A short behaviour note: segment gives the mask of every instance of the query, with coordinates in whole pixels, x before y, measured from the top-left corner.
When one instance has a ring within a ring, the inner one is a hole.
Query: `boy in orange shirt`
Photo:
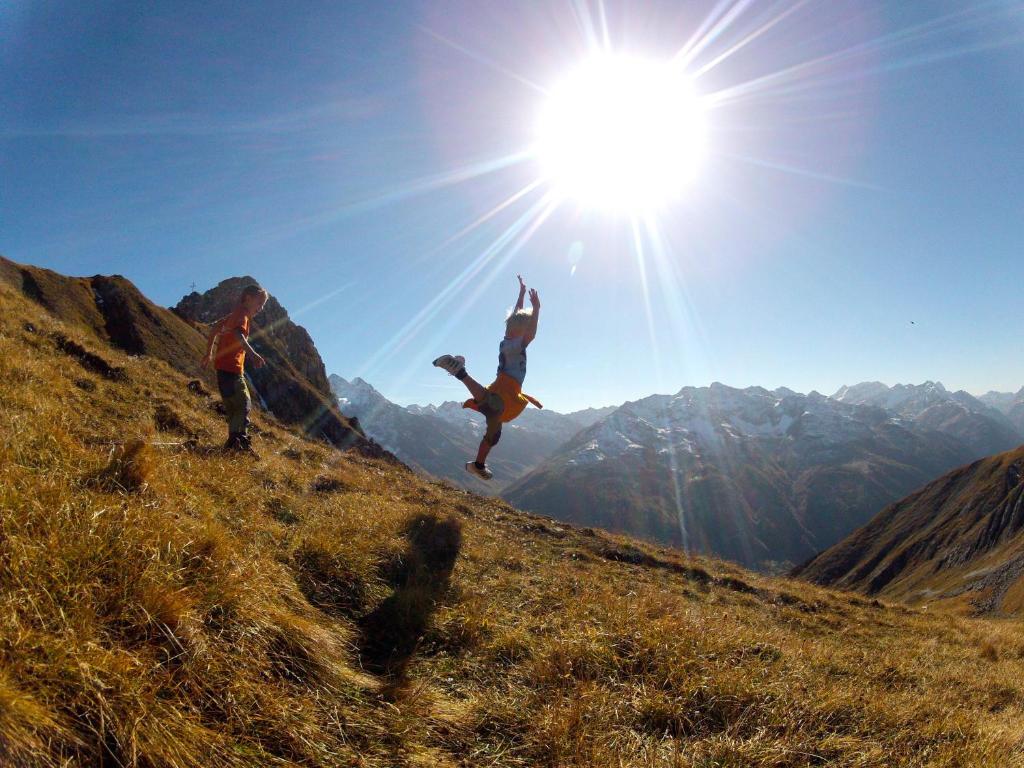
[[[250,319],[262,310],[268,298],[267,291],[256,285],[250,285],[243,289],[237,304],[230,314],[213,324],[207,339],[207,351],[202,361],[203,368],[213,365],[216,371],[218,387],[226,412],[229,431],[228,439],[224,446],[224,450],[254,453],[247,432],[251,407],[251,400],[244,376],[244,365],[247,352],[256,368],[262,367],[266,361],[249,345]]]
[[[518,417],[529,403],[541,409],[541,403],[520,391],[526,372],[526,348],[536,336],[540,307],[539,295],[535,289],[529,291],[531,310],[524,310],[523,305],[527,289],[522,277],[518,276],[520,287],[518,300],[514,309],[507,319],[505,336],[499,345],[499,361],[496,380],[486,389],[467,374],[464,356],[443,355],[432,362],[434,366],[441,368],[464,383],[473,397],[462,405],[485,415],[487,427],[475,461],[466,462],[466,471],[488,480],[494,475],[486,465],[487,455],[500,439],[502,426]]]

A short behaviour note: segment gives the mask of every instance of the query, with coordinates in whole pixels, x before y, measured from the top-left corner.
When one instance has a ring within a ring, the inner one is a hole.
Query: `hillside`
[[[113,345],[133,356],[148,355],[165,361],[178,372],[199,377],[198,363],[205,351],[204,338],[193,327],[172,312],[149,301],[131,282],[120,276],[68,277],[46,269],[15,263],[0,256],[0,284],[4,284],[40,305],[49,313],[79,331],[86,331],[90,337]],[[214,380],[208,373],[203,378],[209,383]]]
[[[857,532],[794,571],[797,576],[819,583],[915,603],[948,602],[973,612],[1019,614],[1024,607],[1024,447],[970,464],[947,474],[886,509]]]
[[[740,390],[717,384],[702,388],[686,387],[674,396],[657,395],[625,405],[572,440],[536,470],[508,488],[503,496],[516,506],[573,523],[598,526],[772,571],[799,563],[849,534],[883,507],[945,471],[975,457],[974,448],[950,435],[906,422],[877,407],[844,403],[815,393],[803,395],[781,388],[773,392],[757,387]]]
[[[242,286],[255,282],[252,278],[235,278],[202,295],[191,294],[173,311],[153,304],[129,281],[121,276],[68,277],[42,268],[19,264],[0,257],[0,282],[39,305],[51,315],[86,333],[89,339],[109,343],[131,356],[163,360],[176,371],[200,380],[215,392],[216,388],[213,372],[200,370],[199,363],[205,351],[205,323],[226,315]],[[286,423],[298,425],[310,436],[326,438],[338,446],[346,445],[357,438],[332,401],[319,354],[305,330],[293,325],[272,295],[259,321],[254,323],[252,343],[271,363],[261,371],[248,371],[255,384],[255,407],[268,407]],[[75,343],[71,342],[67,352],[73,356]]]
[[[504,426],[500,450],[493,451],[487,462],[494,474],[492,481],[483,481],[464,470],[465,462],[475,457],[484,429],[484,420],[481,415],[454,402],[423,406],[415,405],[403,407],[390,401],[368,383],[358,377],[350,381],[332,374],[328,380],[343,412],[348,417],[357,417],[366,434],[414,468],[434,477],[446,479],[461,487],[481,493],[494,494],[533,469],[577,433],[614,409],[588,409],[579,413],[563,414],[547,409],[529,409],[513,422]]]
[[[1007,766],[1021,759],[1024,635],[1016,624],[932,615],[786,580],[758,576],[725,563],[689,558],[591,530],[571,528],[420,478],[386,456],[313,442],[264,413],[255,414],[259,462],[226,457],[214,449],[223,428],[212,399],[188,388],[189,377],[161,358],[131,356],[103,341],[90,324],[58,318],[3,282],[0,292],[0,765],[35,767],[111,766],[146,768],[293,766],[431,767],[850,766]]]

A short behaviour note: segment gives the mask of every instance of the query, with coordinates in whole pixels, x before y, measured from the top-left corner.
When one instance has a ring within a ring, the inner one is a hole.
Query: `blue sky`
[[[559,410],[614,403],[713,381],[830,392],[845,382],[942,380],[949,388],[1017,390],[1024,382],[1020,275],[1024,216],[1024,2],[895,2],[854,0],[555,3],[474,2],[336,3],[83,3],[10,1],[0,6],[0,254],[72,274],[122,273],[162,305],[234,274],[251,274],[265,284],[312,334],[330,372],[364,378],[402,404],[462,398],[461,386],[428,365],[441,352],[463,353],[477,378],[489,380],[518,271],[540,290],[544,308],[525,389]],[[701,93],[738,95],[708,115],[708,155],[682,200],[641,222],[563,202],[538,222],[544,188],[536,186],[476,226],[469,226],[538,178],[536,163],[527,155],[545,89],[591,52],[603,23],[611,49],[656,59],[672,57],[693,38],[702,42],[691,66],[697,70],[746,41],[696,80]],[[717,7],[724,23],[694,35]]]

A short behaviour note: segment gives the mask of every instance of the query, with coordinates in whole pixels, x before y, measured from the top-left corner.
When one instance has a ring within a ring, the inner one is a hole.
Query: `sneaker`
[[[492,471],[485,465],[483,469],[478,467],[475,461],[469,461],[464,465],[467,471],[485,480],[490,480],[493,476]]]
[[[465,358],[461,356],[446,355],[441,356],[433,361],[433,365],[442,369],[454,376],[460,373],[465,367]]]

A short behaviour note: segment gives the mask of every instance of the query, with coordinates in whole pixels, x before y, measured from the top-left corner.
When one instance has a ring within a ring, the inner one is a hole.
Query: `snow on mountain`
[[[462,402],[450,401],[446,401],[436,406],[432,404],[423,406],[417,405],[411,405],[405,408],[408,412],[419,415],[427,415],[439,418],[451,424],[461,427],[477,423],[480,419],[479,415],[470,409],[463,408]]]
[[[1016,393],[1010,392],[1006,392],[990,391],[982,395],[978,396],[978,400],[989,406],[994,408],[1007,415],[1012,407],[1024,397],[1024,388]]]
[[[974,450],[976,458],[1006,451],[1024,442],[1019,425],[999,410],[964,391],[950,392],[939,382],[928,381],[919,385],[896,385],[890,388],[879,382],[866,382],[849,387],[844,386],[833,395],[833,399],[846,403],[871,405],[881,407],[922,427],[946,433],[964,441]]]
[[[917,424],[874,405],[846,402],[816,393],[801,395],[784,388],[772,391],[757,387],[740,390],[715,383],[709,387],[686,387],[673,396],[657,395],[626,404],[575,437],[537,469],[511,485],[503,495],[517,506],[575,523],[605,527],[766,568],[802,561],[861,525],[885,505],[945,471],[974,457],[974,450],[956,437]]]
[[[349,382],[339,376],[331,375],[329,381],[341,407],[352,411],[353,415],[362,415],[377,409],[384,408],[392,404],[368,383],[358,377]]]
[[[350,381],[333,374],[329,381],[343,413],[350,417],[357,417],[365,433],[407,463],[423,472],[450,480],[463,487],[482,493],[495,493],[533,468],[581,429],[613,409],[589,409],[578,416],[561,414],[550,410],[529,408],[518,419],[504,427],[499,450],[494,451],[488,461],[495,478],[487,483],[466,472],[463,464],[474,457],[484,430],[484,418],[473,410],[463,408],[461,402],[447,401],[439,405],[414,405],[403,407],[392,402],[360,377]]]
[[[1002,413],[1014,426],[1020,434],[1024,434],[1024,387],[1015,393],[1004,393],[991,391],[979,397],[978,400]]]

